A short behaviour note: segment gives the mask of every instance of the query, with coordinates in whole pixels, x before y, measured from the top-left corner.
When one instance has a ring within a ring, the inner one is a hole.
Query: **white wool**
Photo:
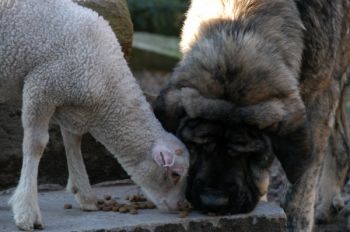
[[[81,155],[80,142],[82,134],[89,132],[110,150],[137,184],[141,185],[158,206],[163,204],[167,196],[171,196],[173,201],[182,198],[184,181],[178,186],[174,186],[170,179],[164,178],[167,173],[166,169],[158,165],[152,158],[152,150],[155,144],[162,143],[172,151],[180,148],[185,149],[182,143],[163,129],[153,113],[142,92],[124,60],[121,48],[112,30],[106,21],[96,13],[67,0],[14,0],[11,6],[0,4],[0,102],[11,100],[22,100],[22,122],[24,130],[23,152],[24,158],[20,182],[11,202],[17,227],[27,230],[43,225],[37,200],[37,170],[40,158],[48,140],[48,125],[51,120],[60,125],[65,142],[69,171],[68,189],[74,193],[82,208],[88,210],[96,209],[95,203],[96,199],[91,189]],[[188,167],[188,153],[182,157],[177,157],[174,163]]]

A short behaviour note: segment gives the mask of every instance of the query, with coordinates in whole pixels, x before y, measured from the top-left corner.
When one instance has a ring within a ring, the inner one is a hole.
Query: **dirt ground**
[[[285,195],[288,188],[288,182],[285,175],[283,170],[276,159],[270,171],[270,186],[268,196],[269,201],[274,201],[280,204],[282,203]],[[158,95],[161,87],[166,81],[170,76],[170,74],[166,72],[156,71],[158,72],[140,71],[135,73],[135,76],[138,80],[143,90],[148,94],[154,95]],[[345,209],[337,216],[332,224],[324,225],[319,225],[315,228],[315,232],[340,232],[347,231],[347,218],[350,213],[350,180],[345,186],[342,194],[345,201],[346,205]],[[349,116],[350,119],[350,113]]]

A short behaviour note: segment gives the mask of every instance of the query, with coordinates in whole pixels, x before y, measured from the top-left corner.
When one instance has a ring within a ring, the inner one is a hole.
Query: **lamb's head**
[[[187,179],[187,175],[189,167],[189,154],[187,149],[183,143],[172,134],[165,132],[161,138],[154,142],[151,151],[151,155],[141,163],[137,172],[143,175],[140,185],[143,191],[150,200],[155,203],[158,208],[163,211],[171,211],[178,210],[181,205],[186,202],[185,197],[185,192]]]

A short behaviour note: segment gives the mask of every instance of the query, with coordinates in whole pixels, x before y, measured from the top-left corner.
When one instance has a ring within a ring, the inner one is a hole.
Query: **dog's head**
[[[193,204],[196,209],[212,212],[227,213],[245,213],[251,211],[256,205],[261,197],[267,193],[268,182],[269,174],[268,170],[274,157],[272,153],[272,148],[268,137],[248,127],[244,127],[228,128],[218,122],[211,122],[199,119],[195,119],[184,122],[178,132],[178,136],[184,141],[190,150],[191,154],[191,165],[188,178],[188,183],[186,195],[187,199]]]
[[[235,38],[241,34],[230,33],[223,34],[221,29],[230,24],[223,23],[211,30],[205,38],[199,39],[185,55],[175,70],[170,81],[153,104],[156,115],[166,129],[178,135],[189,148],[192,162],[190,166],[190,177],[188,185],[188,197],[196,207],[206,210],[215,210],[233,212],[247,212],[253,208],[266,187],[267,172],[271,159],[271,153],[275,154],[281,163],[290,182],[294,183],[299,180],[311,160],[312,146],[304,102],[299,91],[298,70],[290,67],[280,55],[277,50],[273,50],[253,34],[242,35],[243,37]],[[185,131],[196,131],[198,126],[193,126],[189,123],[183,123],[187,116],[201,125],[212,124],[202,136],[184,136]],[[261,143],[261,147],[250,148],[254,143]],[[223,127],[217,131],[216,127]],[[226,31],[231,32],[229,27]]]

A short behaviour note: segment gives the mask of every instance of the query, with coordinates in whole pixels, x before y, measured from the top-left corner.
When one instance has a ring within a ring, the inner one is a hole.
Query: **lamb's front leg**
[[[49,118],[40,118],[35,122],[27,124],[24,122],[23,156],[23,162],[19,184],[14,194],[10,200],[14,214],[14,219],[16,224],[19,229],[27,231],[31,231],[34,229],[42,229],[43,227],[42,218],[38,202],[37,179],[39,162],[45,148],[49,139],[48,130]]]
[[[66,130],[61,127],[61,130],[66,152],[66,154],[68,165],[69,177],[67,186],[67,190],[73,193],[82,210],[91,211],[97,210],[97,199],[91,187],[87,173],[85,167],[81,152],[81,144],[82,136],[74,134]]]

